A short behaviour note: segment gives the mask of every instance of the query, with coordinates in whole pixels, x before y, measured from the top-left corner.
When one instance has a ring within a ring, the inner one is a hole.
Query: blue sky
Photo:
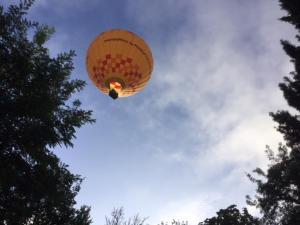
[[[87,82],[86,88],[78,95],[85,108],[93,110],[97,122],[78,130],[73,149],[54,149],[63,161],[70,165],[70,170],[85,177],[81,190],[77,198],[79,204],[91,205],[94,224],[104,224],[105,215],[109,215],[113,207],[124,206],[127,217],[138,213],[149,218],[148,223],[153,224],[174,219],[187,220],[192,224],[211,216],[219,209],[234,203],[241,207],[245,206],[245,195],[254,193],[255,188],[246,177],[246,173],[259,166],[265,168],[268,163],[264,154],[265,144],[275,148],[281,139],[274,129],[275,125],[268,116],[268,112],[287,107],[277,85],[291,69],[289,60],[280,47],[279,39],[293,39],[294,32],[291,27],[277,20],[284,14],[273,0],[255,0],[251,1],[233,0],[228,1],[218,0],[88,0],[38,0],[30,11],[30,18],[55,27],[57,32],[47,44],[52,55],[71,49],[76,50],[75,69],[71,77],[83,79]],[[85,60],[87,49],[90,43],[99,33],[111,28],[124,28],[136,33],[145,39],[152,49],[154,58],[154,69],[151,80],[144,91],[132,97],[115,101],[99,92],[88,78],[85,66]],[[250,212],[257,213],[255,209],[249,208]]]

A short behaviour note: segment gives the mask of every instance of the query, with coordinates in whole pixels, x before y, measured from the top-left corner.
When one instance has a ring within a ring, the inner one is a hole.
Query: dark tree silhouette
[[[266,173],[259,168],[253,171],[263,179],[254,178],[252,175],[249,175],[250,179],[257,184],[257,194],[254,200],[248,199],[250,204],[256,205],[262,211],[262,222],[267,225],[293,225],[300,224],[300,113],[300,47],[293,44],[285,40],[281,42],[284,50],[290,58],[295,70],[291,72],[289,76],[284,77],[284,82],[279,84],[280,89],[282,90],[285,98],[290,107],[294,108],[296,115],[286,110],[280,110],[275,113],[271,113],[272,118],[278,123],[277,130],[283,134],[286,145],[280,144],[278,150],[278,154],[275,155],[271,149],[267,148],[268,157],[271,163]],[[296,37],[297,41],[300,42],[300,1],[296,0],[279,0],[281,8],[287,12],[287,15],[281,18],[281,20],[290,23],[295,26],[298,33]]]
[[[39,224],[81,225],[90,224],[89,207],[83,206],[79,209],[75,208],[75,197],[80,189],[81,177],[70,172],[65,164],[60,161],[51,150],[54,146],[72,146],[72,140],[75,136],[75,129],[87,123],[94,122],[91,118],[91,111],[82,110],[80,100],[70,101],[72,95],[83,88],[85,84],[82,80],[70,80],[70,74],[73,69],[72,58],[76,54],[72,51],[60,54],[54,58],[50,57],[48,49],[43,46],[53,32],[53,28],[26,19],[26,13],[35,0],[23,0],[17,5],[12,5],[6,10],[0,4],[0,224]],[[31,39],[30,34],[34,34]]]
[[[219,210],[216,217],[209,218],[204,221],[199,223],[199,225],[259,225],[259,219],[255,218],[249,214],[246,208],[245,207],[241,213],[236,207],[236,205],[232,205],[228,207],[229,208]]]

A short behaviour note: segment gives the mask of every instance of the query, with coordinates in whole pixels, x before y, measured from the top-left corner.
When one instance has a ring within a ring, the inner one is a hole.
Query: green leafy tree
[[[281,41],[284,51],[290,57],[295,69],[288,76],[284,77],[284,82],[279,84],[280,89],[282,90],[285,98],[290,107],[294,108],[295,114],[285,110],[280,110],[275,113],[271,113],[272,118],[278,123],[278,131],[283,134],[286,145],[280,144],[278,150],[277,155],[269,148],[267,148],[268,157],[271,163],[266,173],[259,168],[254,171],[259,177],[258,179],[249,174],[250,179],[257,184],[257,194],[254,200],[248,199],[249,203],[257,206],[261,211],[263,216],[262,220],[265,225],[293,225],[300,224],[300,113],[300,46],[295,45],[285,40]],[[287,15],[280,20],[293,24],[299,34],[295,37],[298,43],[300,40],[300,1],[296,0],[279,0],[281,8],[287,12]]]
[[[95,122],[91,117],[91,111],[82,110],[80,100],[70,100],[73,94],[81,90],[85,84],[83,80],[71,80],[70,76],[73,69],[72,57],[76,54],[72,51],[60,54],[55,58],[50,57],[48,49],[44,47],[44,43],[49,39],[54,29],[26,19],[27,11],[34,2],[33,0],[23,0],[17,5],[12,5],[6,10],[0,4],[0,224],[35,224],[86,225],[92,223],[89,215],[90,207],[83,206],[79,209],[75,208],[76,203],[75,197],[80,189],[81,177],[73,174],[69,171],[67,165],[63,164],[52,151],[54,147],[63,145],[72,147],[72,141],[75,136],[76,129],[87,123]],[[32,39],[29,34],[34,34]]]
[[[214,217],[207,219],[202,222],[199,223],[199,225],[259,225],[259,220],[248,213],[247,209],[245,207],[241,213],[236,207],[236,205],[232,205],[228,207],[229,208],[219,210],[216,217]]]

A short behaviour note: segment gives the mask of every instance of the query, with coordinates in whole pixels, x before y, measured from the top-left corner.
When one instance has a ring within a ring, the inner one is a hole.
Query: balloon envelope
[[[87,70],[90,78],[93,82],[103,93],[108,94],[115,99],[117,97],[125,97],[133,95],[139,92],[145,87],[151,76],[151,73],[153,69],[153,59],[151,51],[149,47],[142,38],[139,37],[135,34],[125,30],[118,29],[105,32],[99,35],[91,44],[88,50],[86,61]],[[113,91],[113,96],[111,95]]]

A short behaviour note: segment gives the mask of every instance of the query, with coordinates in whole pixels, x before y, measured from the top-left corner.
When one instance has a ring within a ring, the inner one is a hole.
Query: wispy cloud
[[[282,140],[279,134],[274,130],[275,125],[268,116],[268,112],[287,107],[277,85],[285,74],[290,70],[288,60],[282,51],[279,42],[281,38],[291,37],[293,33],[285,24],[280,23],[278,19],[281,15],[279,8],[274,2],[261,2],[243,3],[234,1],[230,3],[218,1],[205,1],[181,2],[177,4],[170,0],[160,5],[156,1],[149,3],[143,1],[138,4],[132,3],[129,7],[136,17],[142,18],[139,22],[141,26],[150,26],[158,32],[159,28],[155,29],[155,24],[164,23],[163,19],[185,10],[185,22],[177,27],[177,31],[174,36],[169,35],[170,44],[166,42],[162,49],[166,50],[161,53],[159,44],[153,47],[157,55],[155,71],[151,83],[152,88],[148,92],[147,100],[137,105],[130,105],[127,110],[135,110],[138,119],[143,122],[143,129],[153,129],[163,140],[176,144],[169,143],[171,147],[153,146],[155,155],[163,161],[184,162],[203,186],[210,186],[210,190],[214,190],[214,196],[220,196],[216,205],[221,206],[225,202],[239,203],[244,202],[244,196],[249,192],[253,192],[253,188],[245,178],[245,173],[258,166],[265,167],[267,163],[264,151],[266,145],[270,145],[276,148],[277,143]],[[197,215],[202,218],[198,203],[182,198],[158,210],[165,219],[171,216],[181,215],[180,211],[187,206],[189,212],[199,211]],[[223,195],[225,191],[234,187],[242,190],[238,195],[234,193]],[[204,196],[209,195],[203,187],[198,190]],[[214,187],[209,183],[214,176],[216,179]],[[198,199],[206,205],[212,200]],[[180,142],[190,143],[186,147],[180,146]],[[187,199],[197,194],[196,189]]]
[[[65,0],[50,0],[52,1],[46,0],[37,0],[35,4],[33,6],[33,10],[42,10],[46,8],[52,7],[54,12],[59,16],[68,15],[70,12],[70,10],[79,12],[91,9],[91,8],[100,3],[104,1],[100,0],[89,0],[88,2],[84,0],[75,0],[71,1]]]

